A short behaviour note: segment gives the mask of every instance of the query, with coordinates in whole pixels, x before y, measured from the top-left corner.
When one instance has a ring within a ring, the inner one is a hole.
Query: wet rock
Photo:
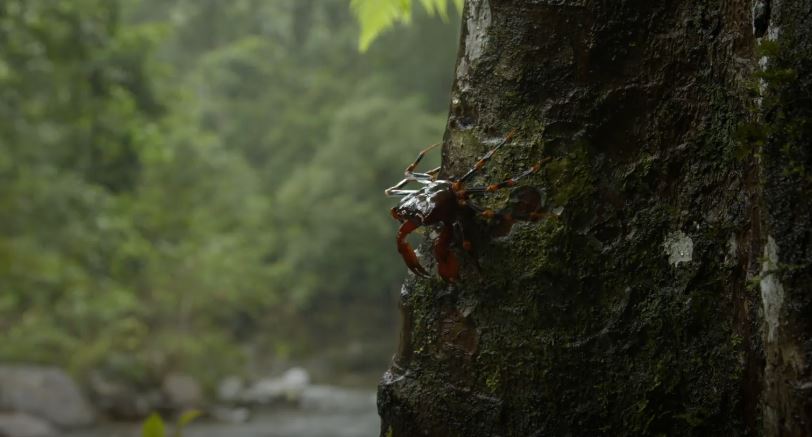
[[[97,407],[111,418],[122,420],[137,420],[146,416],[151,412],[156,410],[161,403],[161,393],[154,391],[143,393],[136,388],[123,383],[110,380],[99,374],[92,374],[89,383],[93,402]]]
[[[292,387],[303,387],[310,383],[310,378],[309,373],[305,370],[299,367],[295,367],[286,371],[282,376],[282,381],[286,384]]]
[[[233,403],[239,400],[241,392],[244,390],[244,381],[239,376],[229,376],[222,380],[218,386],[217,392],[218,400],[227,403]]]
[[[215,406],[209,410],[209,413],[212,418],[220,422],[233,423],[238,424],[247,422],[250,418],[251,413],[249,409],[241,407],[235,408],[220,406]]]
[[[55,437],[59,434],[48,422],[33,416],[23,413],[0,413],[0,437]]]
[[[375,395],[366,391],[354,390],[335,387],[314,385],[304,389],[301,395],[300,404],[302,410],[314,412],[316,411],[329,412],[360,412],[369,411],[375,408],[376,402]]]
[[[280,377],[276,378],[268,378],[260,379],[242,393],[241,397],[241,401],[246,403],[265,404],[282,401],[293,402],[297,401],[301,396],[302,392],[309,383],[310,379],[308,372],[301,368],[296,367],[288,370]]]
[[[0,409],[25,413],[42,418],[60,427],[67,428],[81,427],[94,423],[95,413],[75,382],[63,370],[52,367],[26,366],[0,366]]]
[[[193,377],[183,374],[168,374],[164,379],[162,386],[162,390],[170,407],[175,408],[186,408],[200,406],[204,401],[203,391],[199,383]]]

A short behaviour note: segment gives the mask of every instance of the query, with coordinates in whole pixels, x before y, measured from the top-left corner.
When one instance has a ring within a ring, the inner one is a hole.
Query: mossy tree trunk
[[[627,0],[468,0],[463,16],[463,28],[443,154],[443,175],[460,175],[512,128],[516,138],[496,155],[481,180],[496,181],[518,173],[543,157],[554,157],[542,172],[522,182],[546,192],[547,208],[564,207],[559,219],[517,223],[505,234],[483,220],[477,246],[480,269],[467,257],[459,284],[409,277],[401,294],[403,322],[400,348],[378,389],[383,436],[716,435],[812,435],[812,312],[812,260],[811,57],[812,0]],[[488,197],[485,203],[494,209],[507,202],[505,194]]]

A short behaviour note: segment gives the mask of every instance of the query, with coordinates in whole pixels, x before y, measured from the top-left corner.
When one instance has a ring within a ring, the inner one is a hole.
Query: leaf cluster
[[[404,24],[410,23],[412,18],[412,0],[351,0],[351,8],[357,19],[361,28],[358,44],[359,50],[365,52],[380,34],[399,23]],[[439,15],[444,22],[448,20],[449,0],[420,0],[420,6],[430,15]],[[457,11],[461,14],[463,7],[463,0],[451,0]]]

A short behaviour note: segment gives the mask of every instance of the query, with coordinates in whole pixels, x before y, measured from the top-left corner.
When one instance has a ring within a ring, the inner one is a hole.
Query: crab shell
[[[455,200],[456,197],[452,189],[452,182],[445,180],[437,180],[425,186],[417,192],[409,195],[405,196],[394,210],[394,214],[402,221],[408,220],[412,220],[421,225],[429,225],[441,222],[448,222],[454,219],[456,209]]]

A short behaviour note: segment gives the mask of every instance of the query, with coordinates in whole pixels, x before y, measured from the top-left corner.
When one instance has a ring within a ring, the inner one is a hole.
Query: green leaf
[[[181,433],[182,429],[197,418],[201,416],[201,411],[193,409],[184,411],[178,419],[176,426],[175,437],[181,437]]]
[[[379,34],[391,27],[397,22],[408,23],[411,18],[411,0],[351,0],[350,5],[351,9],[358,19],[361,29],[359,40],[359,50],[362,52],[366,51],[370,45]]]
[[[156,413],[152,413],[144,422],[142,428],[142,437],[165,437],[165,426],[163,421],[160,416]]]
[[[423,7],[429,15],[433,15],[438,14],[443,21],[448,21],[448,13],[447,11],[448,7],[447,0],[420,0]]]
[[[411,0],[351,0],[351,8],[359,22],[361,29],[359,40],[359,49],[362,53],[367,50],[371,43],[383,32],[399,22],[407,25],[411,19]],[[420,0],[420,3],[429,15],[438,15],[444,22],[449,20],[448,10],[449,0]],[[462,11],[465,0],[450,0],[460,14]]]

